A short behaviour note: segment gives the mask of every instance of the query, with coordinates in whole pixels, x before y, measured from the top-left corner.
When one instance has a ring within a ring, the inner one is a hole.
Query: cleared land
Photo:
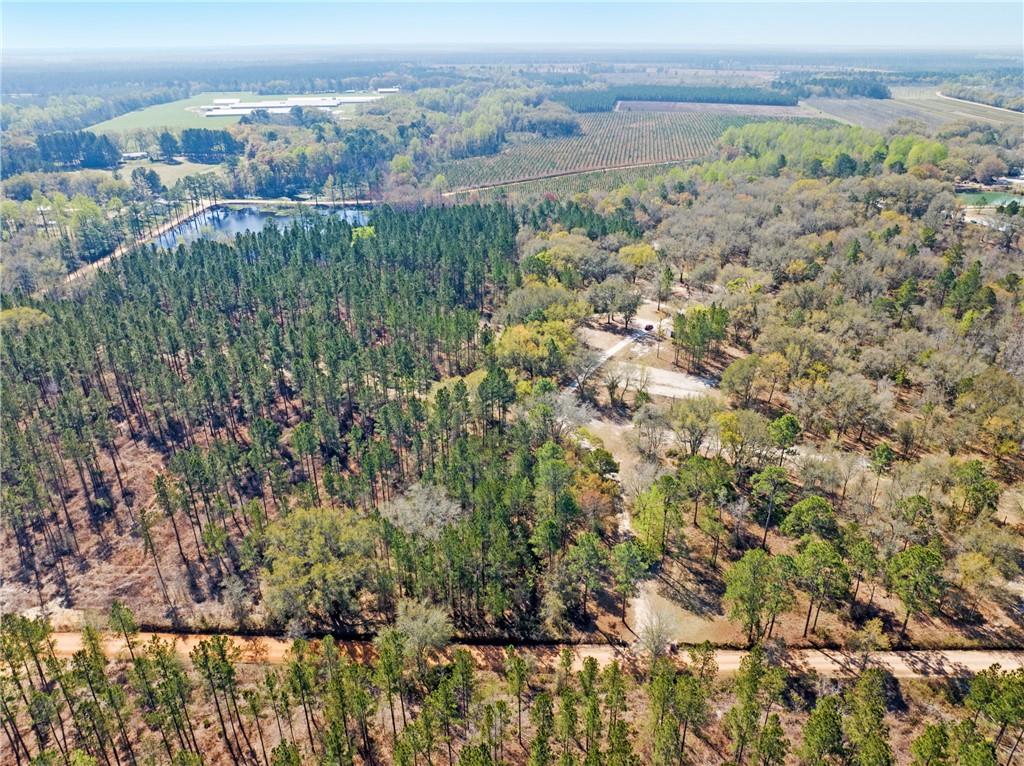
[[[465,190],[449,192],[443,196],[453,197],[459,201],[506,199],[517,202],[551,194],[562,197],[596,189],[610,191],[638,181],[663,176],[679,163],[669,162],[625,168],[579,172],[539,179],[501,184],[480,190]]]
[[[249,92],[204,92],[189,98],[152,106],[125,114],[92,126],[88,129],[98,133],[116,133],[139,129],[169,128],[174,129],[215,127],[238,123],[239,117],[218,118],[207,118],[193,110],[199,106],[209,104],[216,98],[238,98],[253,99],[257,98],[256,94]]]
[[[757,70],[747,69],[698,69],[683,67],[645,67],[642,72],[630,67],[625,71],[597,73],[594,79],[617,85],[642,84],[660,84],[671,85],[686,84],[705,85],[712,84],[735,85],[740,84],[756,86],[768,85],[778,74],[774,69]]]
[[[1003,192],[963,192],[956,195],[957,199],[966,205],[975,206],[990,206],[994,205],[1007,204],[1013,201],[1024,204],[1024,196],[1011,194]]]
[[[92,126],[88,129],[98,133],[121,133],[138,129],[150,129],[167,128],[177,130],[188,128],[215,128],[238,123],[241,117],[233,116],[206,117],[198,112],[198,107],[212,104],[214,99],[238,98],[247,101],[275,101],[308,94],[286,94],[260,95],[250,92],[203,92],[189,98],[152,106],[125,114]]]
[[[720,104],[685,102],[669,102],[624,100],[617,102],[615,112],[668,112],[678,114],[709,114],[773,118],[784,117],[811,117],[816,115],[816,111],[800,106],[761,105],[751,104]]]
[[[527,138],[513,143],[497,155],[459,160],[447,164],[443,171],[450,185],[457,190],[594,170],[664,163],[693,159],[710,154],[718,137],[729,127],[753,121],[754,117],[732,116],[705,113],[623,112],[579,114],[582,135],[556,138]]]
[[[156,172],[163,184],[169,187],[173,187],[177,181],[188,176],[218,172],[220,166],[216,165],[196,163],[186,160],[181,160],[175,163],[157,162],[152,162],[148,160],[138,160],[125,163],[115,170],[82,170],[70,171],[69,175],[80,173],[102,173],[113,177],[115,173],[121,178],[128,180],[133,170],[139,167]]]
[[[878,130],[884,130],[901,119],[919,120],[932,130],[951,123],[969,121],[979,121],[1001,126],[1017,126],[1024,129],[1024,114],[1018,114],[985,105],[965,102],[943,97],[930,88],[908,88],[892,88],[893,98],[884,100],[861,98],[838,99],[826,98],[812,98],[802,102],[806,106],[817,110],[823,114],[847,122]]]

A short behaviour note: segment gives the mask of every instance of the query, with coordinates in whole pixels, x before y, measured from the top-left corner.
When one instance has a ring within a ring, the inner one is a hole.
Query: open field
[[[990,206],[1003,204],[1007,204],[1013,201],[1024,204],[1024,196],[1000,192],[961,192],[956,195],[957,199],[965,205],[974,206]]]
[[[98,133],[116,133],[139,129],[148,129],[163,128],[178,129],[208,127],[215,127],[238,123],[239,117],[207,118],[189,108],[211,103],[214,98],[237,98],[256,99],[256,94],[249,92],[204,92],[189,98],[148,107],[144,109],[131,112],[92,126],[88,129]]]
[[[764,105],[752,104],[725,104],[680,102],[638,101],[625,100],[617,102],[615,112],[665,112],[677,114],[707,114],[760,117],[767,118],[812,117],[817,115],[816,111],[803,106]]]
[[[117,133],[140,129],[150,129],[167,128],[177,130],[188,128],[215,128],[238,123],[240,116],[205,117],[197,111],[198,106],[210,105],[214,99],[236,98],[248,101],[274,101],[307,94],[286,94],[260,95],[250,92],[203,92],[189,98],[148,107],[91,126],[89,130],[99,133]]]
[[[1017,126],[1024,129],[1024,114],[1017,114],[980,104],[975,104],[942,97],[930,88],[897,87],[892,89],[893,98],[885,100],[861,98],[836,99],[828,98],[811,98],[801,103],[820,112],[824,115],[877,130],[884,130],[901,119],[919,120],[930,129],[937,129],[950,123],[968,121],[980,121],[999,126]]]
[[[641,180],[663,176],[680,163],[670,162],[624,168],[572,173],[533,180],[515,182],[497,185],[484,189],[449,192],[445,196],[453,197],[460,202],[476,200],[492,200],[498,197],[518,202],[545,195],[564,197],[594,189],[610,191]]]
[[[138,160],[125,163],[115,170],[83,170],[69,171],[69,175],[77,173],[101,173],[113,177],[115,172],[121,179],[129,180],[133,169],[140,167],[156,172],[165,186],[172,187],[178,181],[187,176],[219,172],[219,165],[197,163],[186,160],[181,160],[174,164],[163,162],[154,162],[147,160]]]
[[[659,66],[655,67],[645,67],[642,72],[633,66],[624,71],[602,72],[595,75],[595,79],[614,85],[651,84],[677,85],[681,83],[701,85],[717,84],[763,86],[768,85],[778,74],[773,68],[756,69],[701,69],[671,66]]]
[[[710,154],[718,137],[729,127],[751,122],[755,118],[702,113],[693,114],[621,112],[580,114],[583,135],[548,139],[532,138],[513,143],[497,155],[459,160],[446,164],[443,170],[452,188],[471,188],[578,172],[693,159]]]

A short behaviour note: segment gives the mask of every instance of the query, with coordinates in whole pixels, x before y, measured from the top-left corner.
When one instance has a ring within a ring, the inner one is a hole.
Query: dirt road
[[[186,212],[173,217],[156,228],[151,236],[135,241],[122,243],[110,254],[96,261],[85,265],[66,275],[60,285],[65,287],[96,271],[135,248],[157,239],[168,232],[215,206],[211,203],[203,203]]]
[[[921,678],[970,675],[998,663],[1005,669],[1024,668],[1024,651],[940,650],[881,652],[870,655],[866,665],[886,669],[898,678]],[[843,677],[856,674],[863,666],[861,656],[838,650],[797,649],[787,652],[778,662],[793,672],[814,672],[827,677]],[[253,638],[232,636],[230,640],[238,650],[239,660],[245,663],[281,664],[286,661],[291,641],[277,638]],[[573,645],[576,668],[581,667],[585,658],[592,657],[603,665],[615,660],[644,664],[644,659],[629,648],[600,644]],[[137,648],[155,637],[173,643],[178,656],[187,661],[190,651],[207,636],[160,633],[141,633],[132,642]],[[502,668],[504,649],[500,646],[463,646],[471,653],[479,668],[496,671]],[[50,635],[54,651],[58,657],[67,658],[83,647],[80,633],[63,632]],[[721,675],[730,675],[737,671],[746,651],[723,649],[715,653]],[[552,667],[556,665],[562,646],[552,645],[526,648],[540,666]],[[111,659],[129,657],[123,637],[108,635],[103,640],[104,653]],[[373,657],[373,648],[369,642],[340,642],[351,658],[364,661]],[[681,663],[686,661],[686,651],[678,649],[673,656]]]
[[[934,95],[946,100],[957,102],[984,109],[989,109],[1009,114],[1024,119],[1024,113],[1019,111],[987,104],[981,102],[968,100],[947,95],[937,91]],[[966,114],[962,115],[969,118],[973,115]]]

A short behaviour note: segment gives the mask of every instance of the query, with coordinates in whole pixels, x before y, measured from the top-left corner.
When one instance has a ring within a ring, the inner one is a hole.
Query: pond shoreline
[[[204,202],[161,224],[149,235],[139,240],[119,244],[110,254],[85,265],[66,275],[57,285],[37,291],[36,297],[47,295],[53,296],[135,248],[156,242],[178,228],[191,226],[212,211],[220,209],[271,208],[294,208],[296,213],[305,208],[345,209],[365,213],[381,202],[373,199],[340,200],[320,199],[298,200],[286,198],[230,198]]]
[[[292,201],[257,204],[248,200],[228,200],[204,207],[202,210],[138,244],[154,244],[159,247],[171,248],[182,242],[189,243],[205,237],[229,239],[240,233],[262,230],[269,223],[288,225],[304,216],[317,215],[342,216],[352,224],[365,225],[369,207],[346,204],[305,204]]]

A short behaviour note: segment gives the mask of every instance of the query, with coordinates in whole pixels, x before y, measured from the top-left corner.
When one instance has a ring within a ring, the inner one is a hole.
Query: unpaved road
[[[630,363],[622,363],[634,372],[633,380],[638,380],[641,370],[647,377],[646,389],[649,394],[661,396],[668,398],[685,398],[703,395],[713,390],[713,385],[709,380],[686,373]]]
[[[1024,651],[929,650],[925,651],[881,652],[871,655],[867,665],[886,669],[898,678],[920,678],[970,675],[998,663],[1005,669],[1024,668]],[[781,657],[779,663],[794,672],[814,672],[827,677],[843,677],[856,674],[862,667],[860,656],[837,650],[796,649]],[[240,662],[280,664],[286,661],[292,641],[286,639],[228,636],[237,649]],[[628,649],[604,644],[573,645],[576,668],[580,667],[585,658],[592,657],[603,665],[615,659],[622,661],[644,660]],[[187,661],[190,651],[207,636],[160,633],[141,633],[132,641],[137,648],[155,637],[173,643],[178,656]],[[474,658],[479,668],[497,671],[502,668],[504,651],[500,646],[464,646]],[[69,658],[83,646],[80,632],[63,632],[50,635],[54,653],[61,658]],[[727,675],[737,672],[746,651],[722,649],[715,653],[720,674]],[[103,650],[110,659],[123,659],[129,656],[123,637],[108,635],[103,638]],[[525,648],[542,665],[553,667],[557,663],[561,645]],[[370,642],[339,642],[354,659],[365,660],[374,656]],[[681,663],[686,661],[686,652],[678,649],[673,656]]]
[[[658,581],[653,578],[640,582],[637,595],[630,598],[628,605],[629,623],[638,634],[653,621],[664,621],[674,641],[698,642],[715,634],[714,622],[693,614],[660,595]],[[622,360],[618,366],[629,369],[634,386],[642,377],[646,377],[645,389],[650,394],[676,399],[703,395],[713,390],[712,381],[685,373]],[[600,438],[620,466],[619,479],[626,487],[636,482],[640,462],[639,454],[631,446],[632,425],[628,422],[614,422],[604,416],[592,420],[585,426],[589,432]],[[671,326],[672,318],[639,317],[631,324],[632,333],[600,351],[594,365],[594,371],[621,355],[629,347],[658,337]],[[622,503],[616,519],[620,536],[632,533],[632,521],[628,503]],[[652,325],[653,329],[647,332],[643,327]],[[652,308],[654,304],[646,300],[647,307]]]
[[[934,95],[946,100],[957,102],[984,109],[990,109],[1019,117],[1024,121],[1024,113],[1014,110],[980,102],[950,96],[937,91]],[[962,113],[957,113],[972,119],[973,115]]]

